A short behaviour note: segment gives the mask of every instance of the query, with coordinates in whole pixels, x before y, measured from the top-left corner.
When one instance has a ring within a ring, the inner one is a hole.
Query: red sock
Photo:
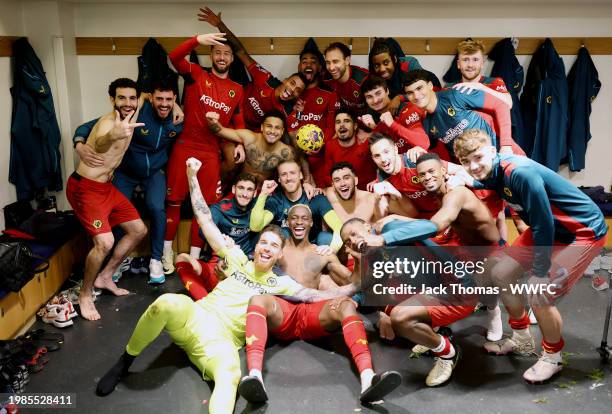
[[[342,329],[345,342],[350,351],[357,368],[360,373],[366,369],[372,369],[372,363],[370,350],[368,344],[367,337],[363,322],[359,316],[354,315],[345,318],[342,322]]]
[[[267,310],[261,307],[254,305],[249,305],[247,309],[246,324],[246,330],[245,334],[246,340],[247,367],[249,371],[255,369],[262,371],[263,367],[263,360],[268,333],[267,320]]]
[[[206,296],[209,292],[204,285],[202,278],[198,275],[197,275],[190,262],[178,262],[175,267],[178,274],[181,280],[192,298],[196,301]]]
[[[168,203],[166,206],[166,229],[165,240],[170,241],[174,240],[180,223],[180,213],[181,207],[180,203],[174,204]]]
[[[199,232],[200,229],[196,219],[195,216],[192,220],[191,229],[191,237],[190,246],[202,248],[204,245],[204,240],[200,237]]]
[[[542,340],[542,347],[546,353],[555,353],[559,352],[563,349],[564,345],[564,341],[562,337],[561,337],[559,341],[556,343],[549,343],[544,340]]]
[[[215,288],[218,283],[218,278],[214,272],[214,268],[216,265],[218,260],[212,261],[208,262],[199,261],[202,267],[202,272],[200,277],[206,289],[210,292]]]
[[[528,315],[527,312],[524,312],[522,317],[518,319],[514,319],[511,317],[509,317],[509,324],[513,330],[520,330],[527,329],[530,325],[530,320]]]
[[[442,351],[438,352],[436,352],[432,350],[432,354],[437,357],[444,358],[449,358],[452,353],[453,347],[448,337],[441,335],[440,335],[444,341],[444,347]]]

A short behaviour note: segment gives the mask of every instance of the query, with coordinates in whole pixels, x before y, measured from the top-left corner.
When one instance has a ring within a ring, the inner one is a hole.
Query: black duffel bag
[[[33,254],[29,246],[21,241],[6,241],[0,243],[0,290],[19,292],[23,286],[29,282],[36,273],[43,272],[49,268],[49,262],[42,257]],[[35,269],[35,263],[41,260],[43,261],[43,266],[38,266]]]

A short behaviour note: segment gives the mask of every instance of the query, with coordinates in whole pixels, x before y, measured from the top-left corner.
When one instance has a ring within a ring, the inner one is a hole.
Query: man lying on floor
[[[102,396],[110,394],[121,379],[127,372],[134,359],[165,329],[176,344],[185,350],[191,361],[202,373],[204,378],[214,380],[215,384],[210,401],[210,413],[232,413],[234,408],[237,386],[241,376],[238,351],[245,343],[246,312],[249,300],[254,295],[266,293],[291,296],[306,302],[318,301],[354,294],[357,288],[352,284],[324,291],[304,287],[288,276],[277,276],[271,270],[281,256],[285,240],[278,226],[267,226],[262,232],[255,248],[253,261],[249,261],[239,247],[228,245],[224,237],[212,220],[211,213],[202,195],[197,177],[201,164],[199,160],[191,158],[187,162],[187,173],[193,209],[204,236],[215,253],[226,260],[228,278],[220,282],[212,292],[197,302],[183,294],[164,294],[151,304],[139,320],[123,354],[112,368],[99,381],[96,392]],[[371,387],[385,386],[383,381],[372,383]]]

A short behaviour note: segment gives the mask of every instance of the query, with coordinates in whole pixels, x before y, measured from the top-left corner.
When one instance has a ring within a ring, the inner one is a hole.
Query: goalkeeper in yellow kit
[[[250,298],[255,295],[267,294],[292,296],[306,302],[324,300],[340,296],[351,296],[358,289],[352,284],[325,291],[320,291],[304,287],[288,276],[277,276],[271,270],[281,256],[285,240],[279,226],[271,225],[263,229],[254,251],[254,259],[250,262],[237,245],[230,246],[214,223],[209,209],[202,195],[197,177],[202,162],[191,157],[187,162],[187,174],[194,213],[205,237],[212,249],[227,262],[227,278],[205,297],[196,302],[186,295],[178,294],[164,294],[154,301],[141,317],[120,359],[99,381],[96,391],[101,396],[110,394],[129,368],[136,356],[164,330],[169,334],[173,341],[185,351],[194,365],[202,372],[204,378],[215,380],[215,385],[210,401],[209,412],[215,414],[232,412],[235,404],[236,391],[241,375],[238,351],[245,343],[246,310]]]

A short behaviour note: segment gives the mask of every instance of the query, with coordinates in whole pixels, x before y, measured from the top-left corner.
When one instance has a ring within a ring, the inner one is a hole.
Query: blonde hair
[[[478,40],[473,40],[465,40],[459,43],[457,47],[457,53],[460,54],[472,55],[480,51],[484,56],[485,50],[484,43]]]
[[[479,129],[469,129],[464,131],[461,135],[454,140],[453,147],[456,158],[460,160],[464,158],[483,147],[492,145],[491,137],[484,131]]]
[[[298,203],[289,208],[288,213],[287,211],[287,216],[291,215],[293,211],[297,208],[302,207],[306,209],[307,209],[311,216],[313,215],[310,206],[309,206],[305,204]]]

